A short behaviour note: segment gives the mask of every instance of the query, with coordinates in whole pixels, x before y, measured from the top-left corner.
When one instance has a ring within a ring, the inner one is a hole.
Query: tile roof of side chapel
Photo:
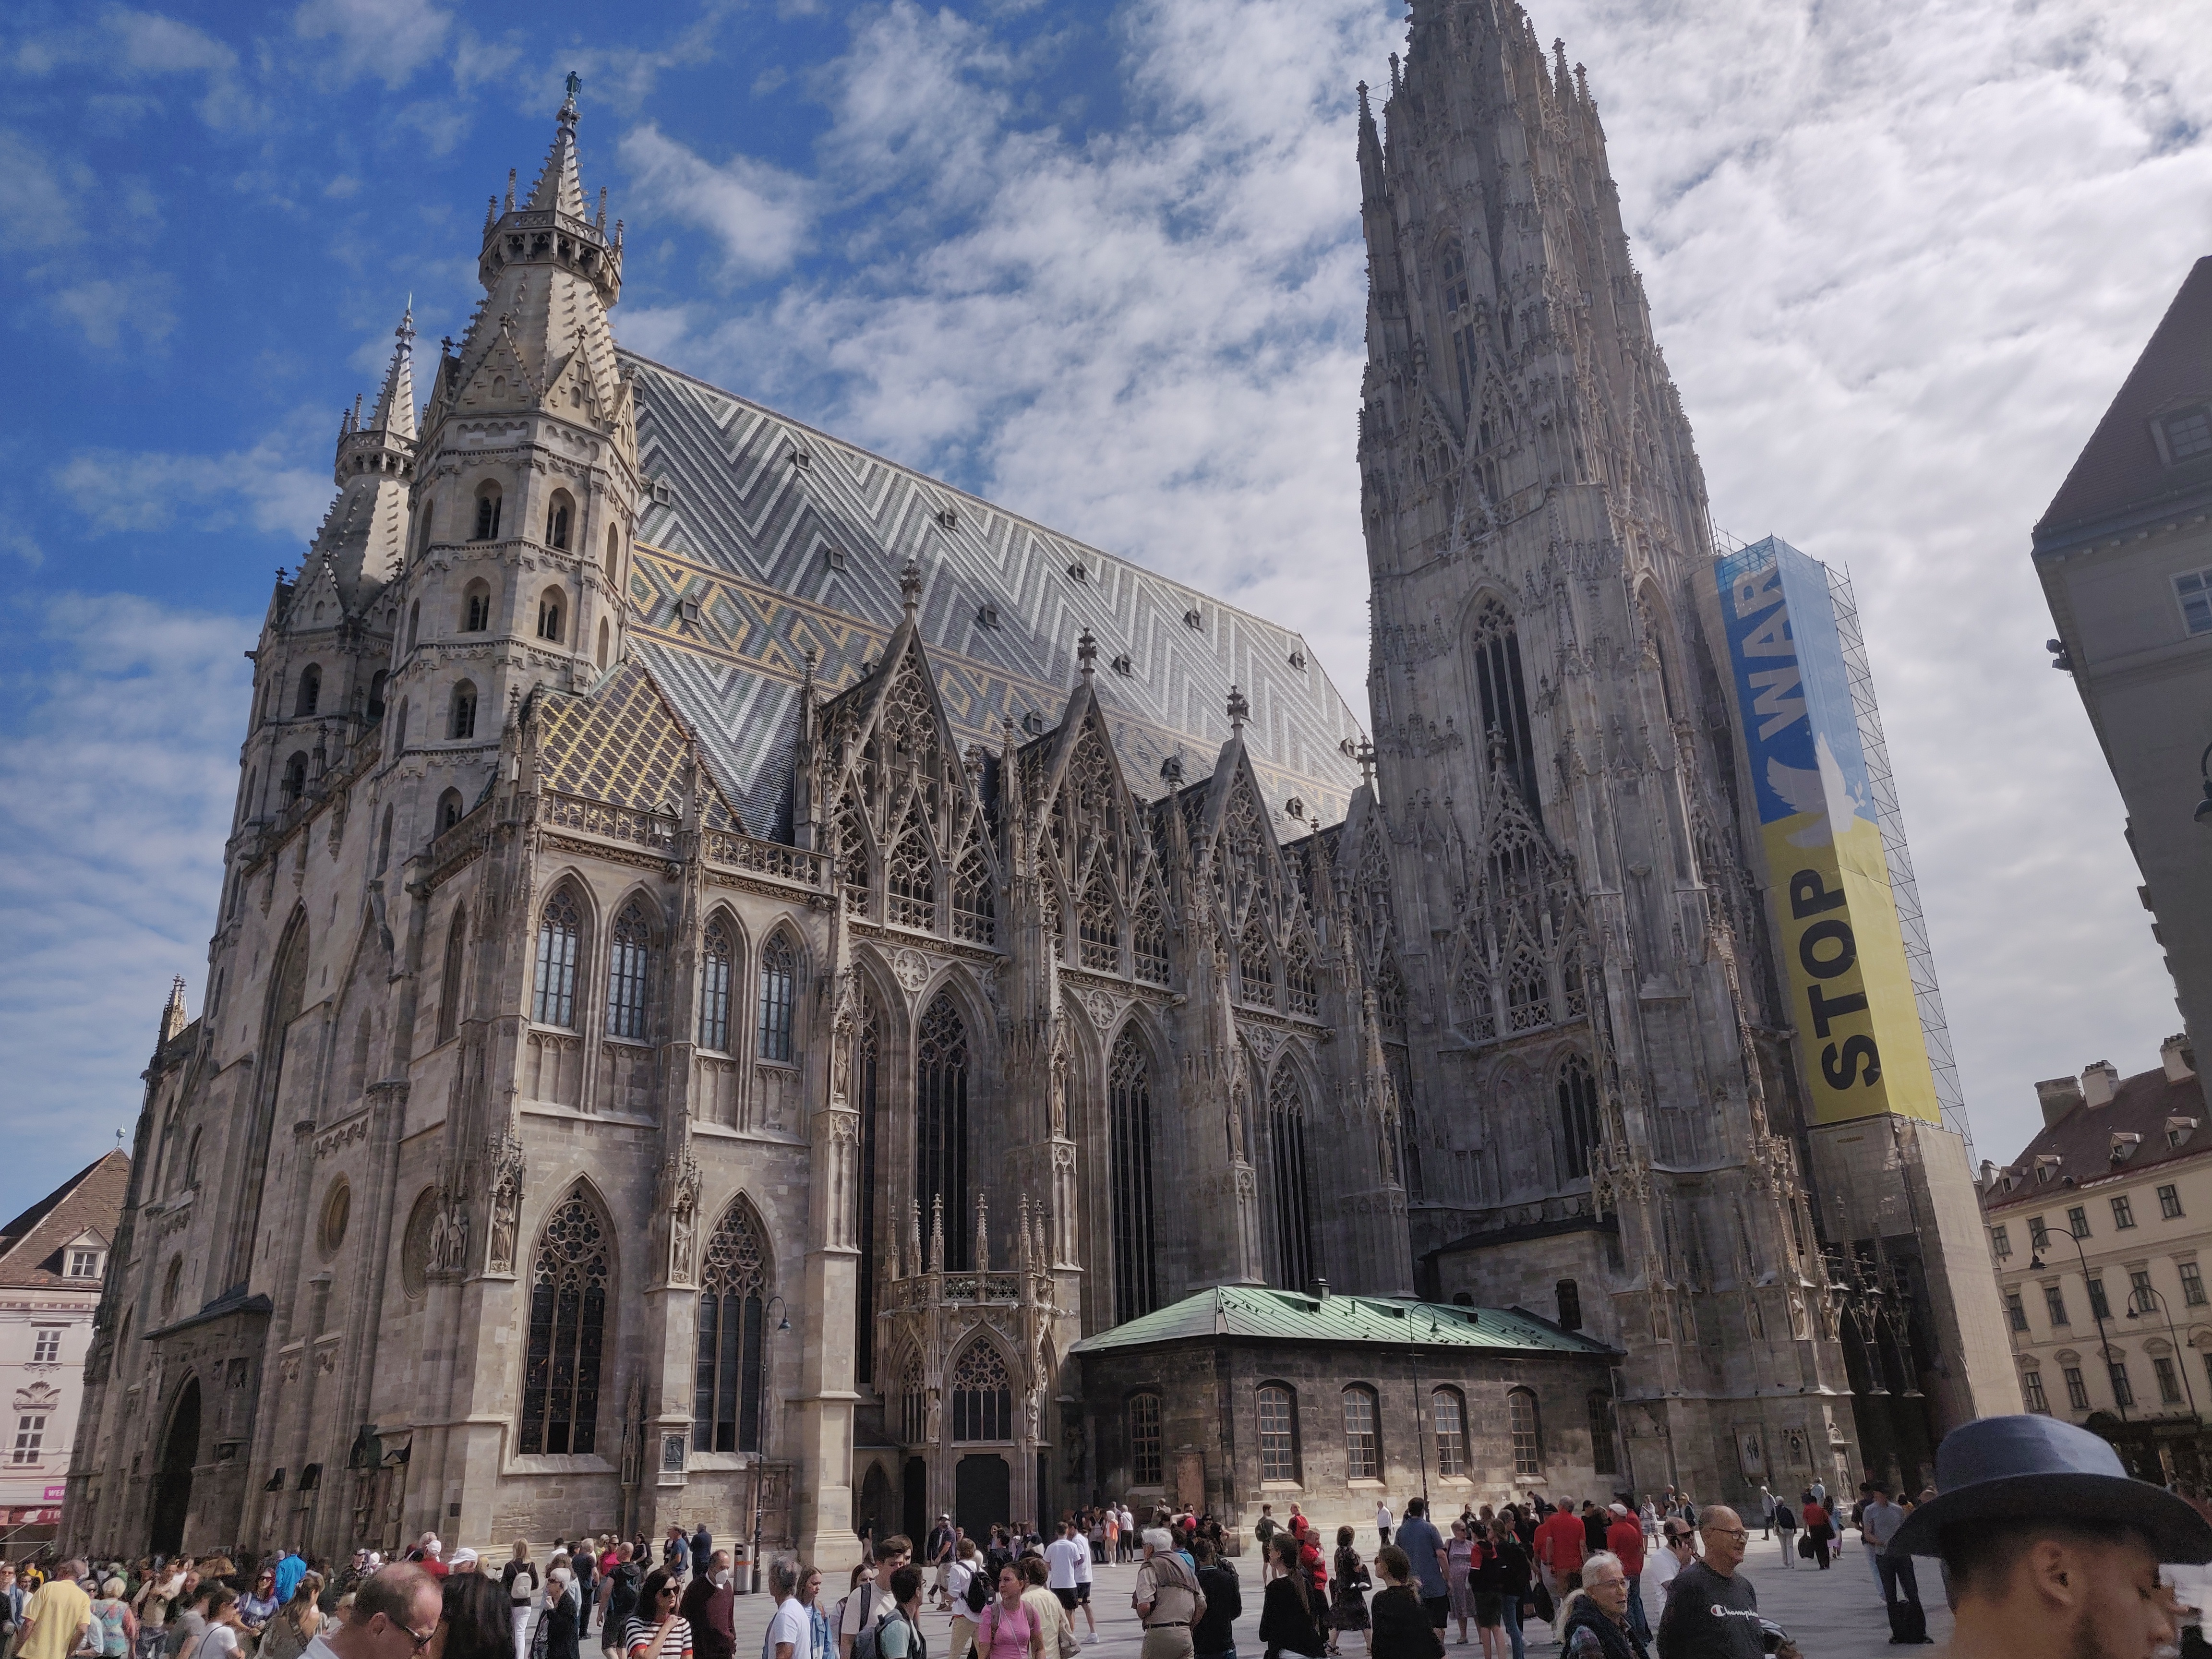
[[[118,1149],[104,1154],[0,1230],[0,1285],[10,1288],[60,1288],[97,1289],[97,1282],[69,1279],[61,1270],[61,1251],[81,1237],[91,1236],[103,1250],[113,1241],[129,1184],[131,1159]]]
[[[611,671],[581,698],[549,697],[545,752],[557,787],[658,810],[689,737],[695,737],[730,810],[750,834],[787,835],[796,702],[808,651],[824,697],[848,690],[878,661],[902,613],[898,573],[911,556],[923,575],[917,623],[956,742],[999,745],[1006,720],[1032,736],[1058,724],[1075,678],[1075,643],[1087,627],[1101,645],[1097,690],[1130,787],[1149,799],[1163,793],[1162,763],[1180,754],[1190,775],[1208,771],[1230,732],[1226,706],[1232,684],[1250,702],[1244,743],[1272,806],[1294,797],[1325,823],[1342,818],[1360,776],[1352,753],[1364,732],[1301,635],[664,366],[625,352],[622,360],[637,390],[640,461],[654,486],[639,526],[629,589],[633,659],[644,673]],[[660,696],[684,732],[659,736]]]

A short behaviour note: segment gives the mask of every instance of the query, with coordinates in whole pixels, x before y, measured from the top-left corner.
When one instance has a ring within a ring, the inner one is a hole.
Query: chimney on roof
[[[1325,1277],[1317,1277],[1311,1281],[1310,1292],[1317,1300],[1324,1303],[1330,1297],[1330,1291],[1328,1282]]]
[[[1977,1182],[1978,1189],[1984,1193],[1990,1191],[1995,1186],[1997,1170],[1993,1160],[1984,1158],[1980,1164],[1978,1179]]]
[[[2081,1104],[2085,1095],[2081,1084],[2072,1076],[2037,1082],[2035,1085],[2046,1127],[2053,1127],[2076,1106]]]
[[[2093,1109],[2112,1103],[2116,1094],[2118,1079],[2118,1069],[2108,1061],[2101,1060],[2085,1067],[2081,1076],[2081,1091],[2086,1104]]]
[[[2166,1078],[2172,1082],[2186,1081],[2197,1076],[2195,1056],[2185,1032],[2171,1036],[2161,1044],[2160,1055]]]

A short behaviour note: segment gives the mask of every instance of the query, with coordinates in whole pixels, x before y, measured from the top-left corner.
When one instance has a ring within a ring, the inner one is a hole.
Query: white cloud
[[[799,181],[778,169],[740,155],[718,166],[707,161],[648,123],[625,134],[617,148],[620,159],[631,173],[638,195],[662,216],[704,229],[721,246],[726,270],[763,275],[787,269],[799,249],[808,216]]]
[[[235,753],[251,681],[241,653],[256,635],[252,620],[183,611],[131,596],[66,594],[7,618],[10,629],[29,628],[46,663],[35,678],[17,669],[7,726],[0,733],[0,816],[10,855],[0,863],[0,931],[10,942],[0,957],[0,1051],[9,1055],[11,1130],[40,1156],[13,1160],[0,1175],[0,1213],[36,1200],[61,1176],[112,1146],[115,1129],[131,1130],[141,1101],[139,1080],[173,975],[187,976],[197,1011],[236,777]]]
[[[246,450],[219,455],[100,449],[79,451],[56,470],[52,481],[97,532],[152,532],[181,521],[204,529],[244,522],[258,530],[306,538],[313,532],[331,503],[334,487],[326,465],[316,465],[317,433],[335,436],[335,423],[305,410]]]
[[[124,81],[143,82],[176,75],[199,76],[203,89],[197,107],[203,120],[216,129],[235,128],[253,122],[261,112],[240,79],[238,54],[228,44],[200,29],[161,14],[112,5],[63,27],[30,30],[14,40],[5,57],[19,72],[35,78],[82,66]],[[152,113],[159,106],[149,102],[127,106],[110,100],[106,108],[109,116]]]
[[[2008,1156],[2036,1126],[2031,1082],[2103,1055],[2144,1067],[2176,1019],[2121,836],[2121,810],[2069,684],[2043,665],[2049,622],[2027,559],[2027,532],[2197,252],[2212,173],[2212,39],[2170,5],[2115,10],[2083,0],[1936,0],[1904,26],[1887,0],[1734,0],[1692,12],[1612,0],[1547,0],[1535,22],[1589,65],[1638,258],[1698,440],[1717,522],[1748,538],[1773,530],[1855,574],[1966,1091],[1984,1151]],[[1400,28],[1363,4],[1133,5],[1116,26],[1131,125],[1074,142],[1025,114],[1026,61],[972,21],[900,1],[857,20],[848,53],[809,77],[834,118],[820,149],[816,241],[848,262],[720,318],[676,301],[642,319],[658,351],[1303,629],[1357,707],[1367,649],[1352,448],[1365,299],[1349,100],[1356,79],[1379,84]],[[674,172],[705,165],[655,132]]]
[[[345,85],[366,77],[380,78],[388,89],[402,87],[442,48],[453,21],[452,15],[422,0],[306,0],[294,14],[294,31],[302,40],[335,42],[335,54],[325,65],[325,76],[332,84]]]

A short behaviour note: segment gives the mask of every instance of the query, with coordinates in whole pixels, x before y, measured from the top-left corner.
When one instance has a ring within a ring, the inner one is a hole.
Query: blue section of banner
[[[1761,824],[1810,813],[1858,817],[1873,824],[1876,816],[1824,567],[1778,538],[1767,538],[1717,562],[1717,585]]]

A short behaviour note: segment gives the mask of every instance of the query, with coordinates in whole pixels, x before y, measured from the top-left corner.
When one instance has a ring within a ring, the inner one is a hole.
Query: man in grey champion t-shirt
[[[1735,1510],[1716,1504],[1702,1511],[1698,1528],[1703,1545],[1701,1558],[1681,1569],[1674,1579],[1656,1639],[1659,1659],[1762,1659],[1765,1653],[1755,1589],[1736,1571],[1745,1554],[1749,1534]],[[1802,1659],[1793,1642],[1781,1646],[1775,1659]]]

